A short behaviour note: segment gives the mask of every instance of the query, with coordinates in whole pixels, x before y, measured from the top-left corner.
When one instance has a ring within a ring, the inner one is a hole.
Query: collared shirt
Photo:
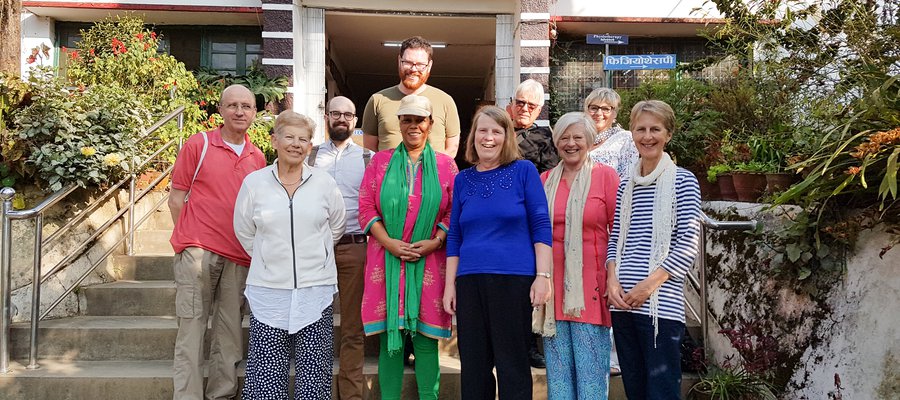
[[[195,180],[194,176],[202,152],[204,140],[200,134],[193,135],[185,143],[176,160],[172,178],[172,188],[190,192],[189,202],[185,203],[174,229],[170,241],[175,252],[179,253],[188,247],[198,247],[218,254],[240,265],[246,266],[250,265],[250,258],[236,238],[232,221],[236,197],[244,179],[248,174],[265,166],[265,158],[262,152],[251,143],[248,134],[244,135],[245,147],[239,156],[222,140],[220,127],[207,132],[208,142],[207,152]]]
[[[347,224],[345,234],[363,234],[362,230],[358,224],[358,213],[359,191],[366,165],[363,155],[365,150],[360,146],[356,145],[352,140],[348,139],[344,148],[340,149],[330,140],[320,145],[315,160],[314,167],[326,171],[334,178],[341,193],[345,204]]]
[[[540,173],[553,168],[558,164],[560,160],[552,139],[552,134],[549,128],[532,124],[530,127],[516,130],[516,137],[521,154],[524,159],[532,162]]]

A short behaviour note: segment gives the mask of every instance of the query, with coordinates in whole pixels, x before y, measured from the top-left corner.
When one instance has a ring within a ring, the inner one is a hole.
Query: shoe
[[[611,367],[610,370],[610,376],[619,376],[621,375],[621,371],[619,368],[615,367]]]
[[[531,367],[536,368],[542,369],[546,368],[545,357],[535,348],[529,349],[529,362]]]

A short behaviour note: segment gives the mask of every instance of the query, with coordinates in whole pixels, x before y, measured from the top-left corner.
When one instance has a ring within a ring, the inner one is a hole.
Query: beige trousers
[[[361,317],[361,306],[364,283],[364,269],[366,258],[366,243],[351,243],[335,245],[335,259],[337,264],[340,305],[340,322],[341,332],[339,356],[339,362],[340,366],[337,380],[338,396],[339,400],[363,400],[364,377],[363,372],[364,346],[364,335]]]
[[[174,355],[174,400],[204,400],[202,364],[204,360],[204,339],[207,332],[209,318],[212,311],[208,373],[205,399],[213,400],[234,398],[238,388],[237,366],[244,356],[241,322],[242,318],[241,307],[244,301],[243,294],[248,268],[240,266],[217,254],[200,248],[189,247],[174,257],[174,274],[176,285],[176,312],[178,327]]]

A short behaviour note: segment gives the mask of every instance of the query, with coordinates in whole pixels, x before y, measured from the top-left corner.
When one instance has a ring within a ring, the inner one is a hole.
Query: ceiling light
[[[388,42],[383,42],[383,46],[388,47],[401,47],[402,43],[403,42],[390,41],[386,41]],[[431,43],[432,48],[444,48],[448,46],[448,44],[444,43]]]

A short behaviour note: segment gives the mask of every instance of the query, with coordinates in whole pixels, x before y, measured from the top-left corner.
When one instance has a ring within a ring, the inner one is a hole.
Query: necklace
[[[282,179],[282,182],[281,182],[283,186],[293,186],[299,184],[302,179],[302,172],[301,175],[295,182],[291,183],[285,183]],[[280,180],[280,175],[279,178]]]

